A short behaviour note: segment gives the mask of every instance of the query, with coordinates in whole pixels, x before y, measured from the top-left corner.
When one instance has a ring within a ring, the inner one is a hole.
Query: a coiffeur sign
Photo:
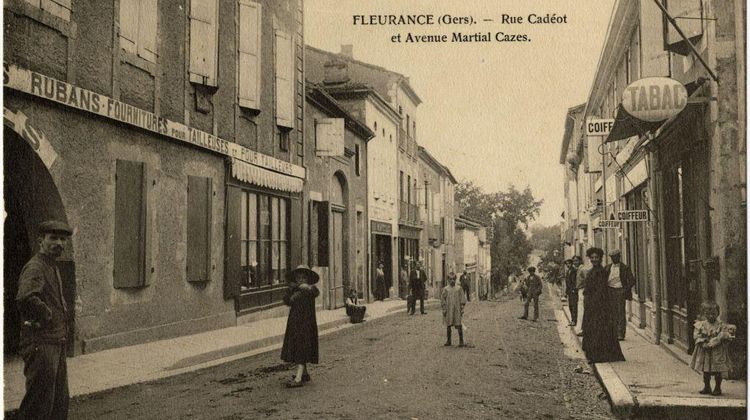
[[[254,165],[280,173],[303,179],[305,178],[305,168],[254,151],[232,142],[220,138],[214,135],[159,116],[150,112],[99,94],[38,73],[5,63],[4,67],[3,82],[6,87],[122,122],[218,153]]]
[[[640,120],[652,122],[664,121],[680,113],[686,107],[688,95],[686,88],[678,81],[663,77],[651,77],[638,80],[626,87],[623,93],[622,105],[629,114]]]

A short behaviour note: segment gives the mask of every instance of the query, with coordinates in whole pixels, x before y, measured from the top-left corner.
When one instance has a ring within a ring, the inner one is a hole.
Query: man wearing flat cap
[[[26,392],[19,409],[19,419],[67,419],[69,399],[66,358],[66,339],[68,334],[67,309],[63,293],[62,282],[56,261],[61,255],[68,238],[72,235],[72,230],[62,221],[47,221],[40,224],[38,230],[39,250],[24,266],[20,275],[16,301],[22,323],[20,335],[20,352],[24,362],[24,373],[26,377]]]
[[[635,283],[633,275],[629,267],[625,264],[621,262],[621,254],[620,250],[612,250],[610,254],[611,263],[606,268],[609,289],[610,303],[615,315],[618,340],[625,340],[626,326],[625,300],[632,300],[632,294],[631,290]]]

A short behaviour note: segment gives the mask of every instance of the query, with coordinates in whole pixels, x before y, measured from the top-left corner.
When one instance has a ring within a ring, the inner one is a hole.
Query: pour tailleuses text
[[[485,30],[486,26],[499,25],[559,25],[568,23],[568,18],[566,14],[550,13],[531,13],[524,15],[501,14],[496,17],[488,17],[460,16],[448,14],[438,15],[433,14],[385,15],[352,15],[353,26],[414,26],[418,27],[437,26],[450,26],[454,27],[479,25],[471,31],[453,31],[449,33],[422,33],[412,32],[396,33],[391,36],[391,43],[450,43],[495,42],[531,42],[531,37],[526,32],[505,30],[499,31]]]

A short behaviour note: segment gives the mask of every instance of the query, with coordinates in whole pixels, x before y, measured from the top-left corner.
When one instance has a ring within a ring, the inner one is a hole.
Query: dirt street
[[[320,343],[321,363],[310,367],[312,381],[303,388],[286,389],[283,384],[292,376],[292,366],[281,363],[277,351],[158,381],[130,386],[76,399],[71,404],[70,419],[120,418],[159,419],[248,419],[271,418],[296,419],[348,419],[371,418],[404,419],[566,419],[611,418],[609,406],[595,377],[587,373],[576,373],[577,365],[589,370],[584,361],[565,357],[552,307],[559,304],[545,292],[539,322],[518,320],[523,307],[518,299],[508,297],[496,302],[470,302],[466,308],[467,348],[458,348],[455,331],[453,348],[444,347],[445,333],[439,309],[433,309],[426,315],[410,316],[400,313],[322,337]]]

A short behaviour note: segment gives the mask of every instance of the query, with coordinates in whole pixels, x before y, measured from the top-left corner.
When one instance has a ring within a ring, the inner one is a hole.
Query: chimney
[[[328,85],[343,84],[348,82],[350,80],[348,72],[348,66],[346,61],[336,58],[332,58],[324,64],[324,77],[323,84]]]
[[[343,44],[345,45],[341,45],[341,50],[340,54],[345,56],[349,58],[349,59],[353,59],[353,45],[351,44]]]

